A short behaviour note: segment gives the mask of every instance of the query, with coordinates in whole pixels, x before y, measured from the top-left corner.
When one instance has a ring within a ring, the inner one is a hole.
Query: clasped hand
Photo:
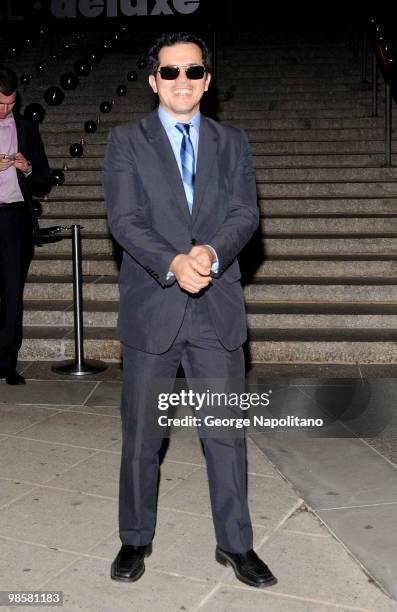
[[[28,162],[22,154],[18,152],[15,157],[15,160],[8,160],[4,159],[4,154],[0,154],[0,172],[6,170],[12,166],[14,166],[23,172],[28,172],[29,168]]]
[[[207,245],[197,245],[192,248],[188,254],[179,254],[173,259],[170,266],[170,270],[175,276],[178,283],[181,288],[193,294],[198,293],[212,282],[210,274],[212,265],[216,258],[214,253]]]

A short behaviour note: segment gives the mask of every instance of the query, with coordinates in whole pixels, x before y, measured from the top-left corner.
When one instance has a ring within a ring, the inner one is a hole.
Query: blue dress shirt
[[[182,178],[182,171],[180,153],[183,135],[175,126],[177,122],[175,118],[168,113],[159,105],[158,110],[159,118],[166,132],[176,159],[181,176]],[[201,115],[199,111],[187,122],[191,125],[189,134],[193,146],[195,159],[195,171],[197,167],[197,157],[200,125]],[[216,251],[209,245],[205,245],[210,247],[216,256],[216,261],[211,265],[211,270],[216,273],[219,267],[219,262]],[[173,272],[168,272],[167,276],[167,280],[173,276]]]

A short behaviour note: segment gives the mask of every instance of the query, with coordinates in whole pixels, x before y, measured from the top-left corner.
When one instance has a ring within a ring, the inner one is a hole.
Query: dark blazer
[[[49,192],[51,188],[50,175],[50,169],[38,128],[33,121],[18,115],[14,115],[16,125],[18,142],[18,149],[32,165],[32,172],[27,178],[21,170],[17,170],[17,176],[22,195],[24,200],[29,207],[32,217],[33,227],[33,231],[36,237],[39,231],[37,219],[33,212],[32,196],[40,197]]]
[[[182,322],[189,294],[181,289],[175,280],[166,281],[171,261],[178,253],[189,253],[192,244],[210,244],[217,252],[220,265],[211,285],[204,290],[203,298],[207,300],[209,313],[220,341],[226,349],[233,350],[245,342],[247,333],[244,298],[240,281],[240,270],[236,257],[257,228],[259,215],[254,172],[246,138],[242,130],[201,117],[193,209],[190,216],[180,173],[170,143],[156,110],[142,120],[114,128],[110,133],[103,168],[103,183],[109,223],[112,234],[123,249],[123,259],[119,276],[120,300],[118,329],[121,341],[142,351],[159,354],[168,350],[175,338]]]

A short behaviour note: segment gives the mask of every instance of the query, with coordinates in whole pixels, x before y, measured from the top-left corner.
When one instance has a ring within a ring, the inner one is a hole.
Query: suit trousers
[[[18,352],[22,343],[23,299],[23,290],[30,263],[33,255],[34,243],[33,239],[32,218],[27,205],[23,201],[0,206],[0,369],[16,369]]]
[[[151,388],[156,379],[175,380],[178,368],[181,363],[190,389],[194,387],[194,379],[222,379],[245,378],[243,347],[228,352],[218,340],[209,315],[205,293],[201,297],[189,297],[182,325],[172,347],[163,354],[149,354],[123,344],[123,384],[121,406],[122,438],[122,451],[119,490],[119,534],[123,544],[146,545],[153,539],[156,523],[159,470],[159,453],[163,440],[160,433],[156,436],[149,435],[144,425],[159,418],[158,406],[149,400]],[[254,544],[247,498],[246,447],[244,433],[238,437],[201,437],[205,455],[213,520],[217,544],[223,549],[231,552],[240,553],[250,550]]]

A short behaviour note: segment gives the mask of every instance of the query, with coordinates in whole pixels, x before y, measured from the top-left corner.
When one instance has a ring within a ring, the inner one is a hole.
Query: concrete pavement
[[[20,364],[28,379],[27,386],[11,387],[0,380],[0,590],[63,590],[65,611],[113,612],[118,609],[145,612],[180,610],[218,612],[230,611],[309,612],[352,611],[393,612],[395,605],[381,580],[368,572],[357,554],[348,549],[343,539],[326,528],[327,517],[314,512],[309,503],[316,491],[304,491],[287,465],[279,465],[274,448],[269,446],[269,460],[252,439],[248,439],[248,490],[256,550],[280,580],[276,586],[260,590],[249,587],[236,580],[232,570],[216,563],[214,557],[215,542],[211,516],[204,458],[196,432],[172,438],[161,469],[158,521],[152,556],[146,560],[146,573],[137,583],[128,584],[113,582],[109,576],[110,565],[120,546],[117,530],[117,491],[120,454],[120,432],[119,405],[121,373],[116,364],[97,377],[74,380],[53,375],[47,363]],[[321,454],[317,454],[317,463],[321,463]]]

